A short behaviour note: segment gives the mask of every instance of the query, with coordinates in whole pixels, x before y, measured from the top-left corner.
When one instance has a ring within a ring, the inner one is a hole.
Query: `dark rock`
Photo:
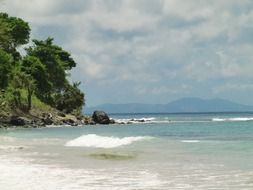
[[[53,120],[50,118],[43,118],[42,121],[45,125],[52,125],[53,124]]]
[[[88,116],[87,116],[83,118],[82,123],[86,125],[94,125],[97,123],[94,122],[92,117]]]
[[[92,120],[84,120],[84,124],[87,125],[96,125],[96,123]]]
[[[110,119],[110,124],[115,124],[117,122],[113,119]]]
[[[9,117],[5,116],[1,116],[0,119],[0,124],[6,124],[4,125],[8,124],[6,125],[10,124],[10,120]]]
[[[30,125],[35,128],[45,126],[45,123],[43,121],[42,122],[40,118],[35,118],[30,121]]]
[[[83,116],[76,116],[77,121],[78,120],[82,120],[83,118]]]
[[[66,119],[62,120],[63,122],[64,123],[68,125],[76,125],[75,121],[71,119]]]
[[[45,125],[52,125],[54,123],[52,114],[50,113],[43,113],[42,115],[42,119],[41,120],[44,124]]]
[[[102,124],[110,124],[110,119],[107,114],[103,111],[94,111],[93,115],[92,116],[93,119],[95,123]]]
[[[87,120],[85,120],[83,121],[85,125],[88,125],[89,123],[89,121]]]
[[[53,117],[51,113],[42,113],[42,117],[44,118],[48,118],[52,119]]]
[[[66,117],[66,115],[62,112],[58,112],[58,116],[62,117]]]
[[[10,124],[16,126],[22,126],[26,125],[25,119],[17,116],[11,116],[10,120]]]
[[[96,122],[92,121],[91,121],[87,124],[90,125],[96,125]]]

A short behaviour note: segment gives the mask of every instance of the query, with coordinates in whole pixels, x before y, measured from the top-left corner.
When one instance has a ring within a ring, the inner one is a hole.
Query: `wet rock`
[[[95,125],[97,124],[93,121],[91,121],[87,124],[90,125]]]
[[[110,119],[110,124],[115,124],[117,122],[113,119]]]
[[[102,124],[110,124],[110,119],[107,114],[108,113],[106,113],[103,111],[94,111],[93,116],[92,114],[92,118],[95,123]]]

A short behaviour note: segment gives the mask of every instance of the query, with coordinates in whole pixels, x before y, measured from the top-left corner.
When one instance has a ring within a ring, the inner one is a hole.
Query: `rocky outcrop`
[[[23,126],[27,124],[27,122],[24,118],[17,116],[11,116],[10,119],[9,123],[12,125],[17,126]]]
[[[94,111],[93,116],[92,114],[92,118],[95,123],[102,124],[110,124],[110,119],[107,114],[108,113],[106,113],[103,111]]]
[[[44,122],[43,122],[38,118],[30,118],[22,116],[13,115],[9,117],[9,119],[2,120],[0,123],[3,123],[7,126],[13,126],[30,127],[40,127],[45,125]]]
[[[0,127],[2,128],[15,127],[35,128],[39,127],[43,127],[47,125],[63,125],[65,124],[73,126],[79,125],[83,124],[81,119],[77,119],[74,115],[69,115],[71,114],[66,115],[60,114],[60,116],[55,113],[44,113],[46,112],[35,115],[29,114],[30,113],[26,114],[23,113],[19,115],[10,115],[6,116],[0,115]]]
[[[54,123],[52,114],[50,113],[43,113],[42,116],[42,122],[46,125],[52,125]]]
[[[87,125],[106,124],[119,124],[118,122],[114,120],[109,118],[108,114],[103,111],[94,111],[93,115],[91,116],[81,116],[83,115],[78,116],[70,114],[60,113],[62,112],[51,111],[53,112],[37,112],[10,114],[0,115],[0,128],[18,127],[27,128],[31,128],[44,127],[48,125],[60,125],[81,126]]]

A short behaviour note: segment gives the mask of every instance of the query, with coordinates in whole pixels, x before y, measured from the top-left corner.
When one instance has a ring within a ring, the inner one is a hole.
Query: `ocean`
[[[248,190],[253,189],[253,113],[195,113],[193,114],[115,114],[110,116],[120,122],[132,122],[131,124],[115,125],[78,126],[74,127],[66,126],[49,126],[44,128],[22,129],[0,129],[0,190],[101,190],[166,190],[170,189],[217,190]]]

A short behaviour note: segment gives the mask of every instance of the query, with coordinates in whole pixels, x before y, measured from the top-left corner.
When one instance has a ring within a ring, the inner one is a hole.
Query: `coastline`
[[[90,118],[86,116],[82,115],[67,114],[54,110],[49,112],[45,112],[38,110],[32,110],[32,111],[28,113],[20,112],[16,112],[1,114],[0,117],[0,128],[12,128],[16,127],[29,128],[37,128],[44,127],[48,125],[69,125],[74,126],[88,124],[92,124],[92,122]]]
[[[34,108],[31,112],[16,112],[10,113],[0,114],[0,128],[14,128],[18,127],[23,128],[39,128],[48,126],[52,125],[59,126],[63,125],[76,126],[95,125],[100,124],[102,125],[119,124],[117,125],[134,124],[151,122],[154,118],[133,118],[125,120],[123,119],[116,119],[110,118],[106,112],[102,111],[95,110],[92,115],[89,116],[85,115],[81,115],[67,114],[54,109],[50,111],[45,112]]]
[[[89,116],[81,115],[68,114],[61,112],[57,110],[51,110],[50,112],[46,112],[35,109],[28,113],[20,112],[14,112],[10,113],[0,114],[0,129],[3,128],[18,128],[16,127],[25,128],[38,128],[45,127],[51,125],[55,125],[59,126],[63,125],[76,126],[93,125],[100,124],[104,125],[115,124],[130,124],[134,122],[128,122],[116,121],[108,116],[108,114],[102,111],[94,111],[93,115]],[[140,122],[146,122],[143,120],[133,120],[131,121]]]

